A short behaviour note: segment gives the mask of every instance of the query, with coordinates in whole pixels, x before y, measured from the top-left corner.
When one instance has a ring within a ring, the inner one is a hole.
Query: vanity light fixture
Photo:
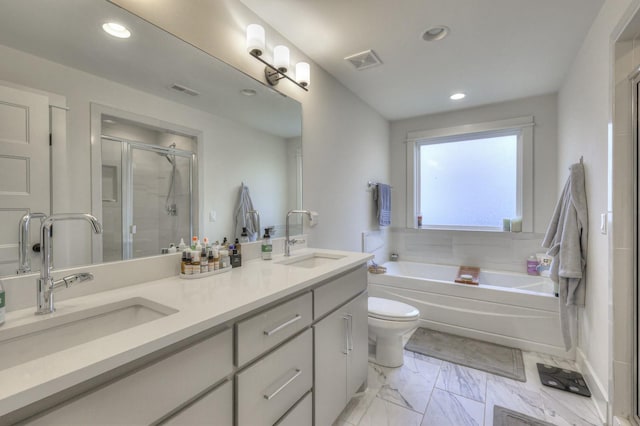
[[[461,93],[455,93],[450,96],[450,99],[453,100],[460,100],[466,97],[466,95],[467,94],[459,92]]]
[[[118,23],[114,22],[110,22],[103,24],[102,28],[108,34],[118,38],[126,39],[131,36],[131,32],[124,26]]]
[[[265,32],[263,27],[257,24],[251,24],[247,26],[246,35],[246,45],[248,53],[265,65],[265,77],[268,83],[273,86],[277,85],[280,80],[285,78],[292,82],[307,92],[310,81],[310,67],[308,63],[304,62],[298,62],[295,67],[295,79],[289,76],[287,72],[290,66],[290,52],[288,47],[281,45],[275,47],[273,53],[273,65],[262,58],[265,47]]]

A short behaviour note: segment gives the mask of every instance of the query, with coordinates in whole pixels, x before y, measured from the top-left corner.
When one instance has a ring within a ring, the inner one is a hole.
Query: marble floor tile
[[[386,401],[380,398],[374,398],[374,400],[365,414],[357,426],[420,426],[422,415],[415,412],[399,406],[391,402]]]
[[[486,391],[487,373],[467,367],[445,362],[443,362],[440,371],[436,384],[437,388],[480,402],[484,402]]]
[[[338,420],[347,424],[357,425],[369,407],[371,403],[380,389],[386,382],[386,373],[377,365],[369,363],[368,370],[368,386],[365,392],[360,393],[353,397],[339,417]]]
[[[443,362],[442,360],[425,355],[415,352],[404,350],[404,363],[411,362],[415,359],[427,362],[436,365],[440,366]]]
[[[420,426],[483,426],[484,404],[440,389],[435,389],[432,395],[424,417]]]
[[[542,420],[546,419],[541,393],[532,390],[524,383],[494,375],[489,375],[487,382],[487,386],[485,406],[485,426],[493,426],[493,408],[495,404],[530,416]]]
[[[547,421],[559,426],[583,426],[600,425],[601,423],[593,402],[591,398],[587,398],[579,395],[575,395],[548,387],[541,390],[545,413]]]
[[[435,385],[440,367],[436,365],[414,358],[412,362],[406,362],[401,368],[381,368],[386,374],[386,383],[383,384],[378,392],[377,396],[383,399],[420,413],[424,413],[426,409],[432,391]]]

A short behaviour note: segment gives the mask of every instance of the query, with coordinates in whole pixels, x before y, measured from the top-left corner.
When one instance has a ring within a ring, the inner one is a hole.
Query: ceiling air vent
[[[354,66],[356,70],[362,70],[377,66],[382,64],[382,61],[378,57],[373,50],[368,50],[358,53],[354,54],[344,58],[345,60],[349,62]]]
[[[175,83],[168,87],[173,90],[187,94],[191,96],[198,96],[201,94],[200,93],[192,89],[182,85]]]

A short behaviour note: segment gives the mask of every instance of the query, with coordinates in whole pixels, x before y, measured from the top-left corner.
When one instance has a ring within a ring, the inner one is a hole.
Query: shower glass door
[[[195,154],[188,151],[103,136],[102,147],[103,177],[102,176],[104,230],[103,237],[103,261],[110,261],[144,257],[161,254],[161,250],[179,242],[182,237],[187,241],[193,233],[193,190]]]
[[[132,258],[144,257],[160,254],[162,248],[168,248],[171,243],[177,245],[181,237],[187,241],[192,234],[191,223],[191,156],[177,154],[173,151],[161,150],[150,150],[145,147],[131,145],[132,166],[131,171],[131,189],[129,235],[130,253]]]

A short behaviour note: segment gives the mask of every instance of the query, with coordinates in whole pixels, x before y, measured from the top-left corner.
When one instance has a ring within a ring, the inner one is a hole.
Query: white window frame
[[[419,188],[419,151],[421,145],[452,142],[477,137],[489,137],[507,133],[512,134],[516,132],[518,136],[517,167],[517,216],[522,217],[522,232],[533,232],[533,136],[534,116],[528,116],[515,118],[490,122],[470,124],[446,128],[419,131],[408,133],[406,146],[407,170],[407,198],[406,221],[408,228],[418,228],[417,223]],[[424,225],[419,229],[440,229],[474,231],[503,231],[501,226],[492,227],[474,226],[428,226]]]

